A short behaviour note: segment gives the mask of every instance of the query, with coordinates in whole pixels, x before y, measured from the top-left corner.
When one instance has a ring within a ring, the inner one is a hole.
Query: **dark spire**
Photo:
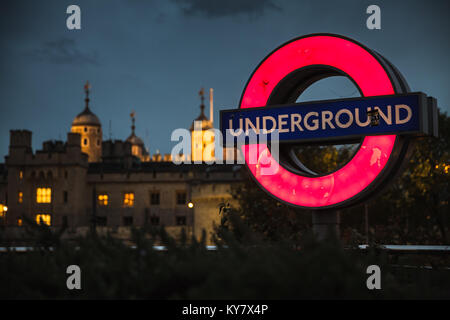
[[[86,83],[84,86],[85,94],[86,94],[85,103],[85,111],[88,111],[89,109],[89,101],[90,101],[89,97],[89,93],[91,86],[87,80]]]
[[[135,134],[135,113],[133,110],[130,114],[131,120],[132,120],[132,124],[131,128],[132,130],[132,134],[130,135],[134,136]]]
[[[200,91],[199,90],[199,95],[201,100],[201,104],[200,106],[201,112],[200,114],[193,122],[190,129],[191,131],[194,130],[194,126],[197,121],[201,121],[202,122],[201,127],[202,125],[202,130],[206,128],[209,129],[211,126],[207,123],[210,123],[207,117],[205,116],[204,111],[205,107],[204,102],[204,90],[202,87]]]
[[[201,100],[201,106],[200,104],[201,111],[200,118],[206,118],[206,116],[204,114],[205,105],[204,104],[204,90],[202,87],[200,91],[199,92],[199,93]]]

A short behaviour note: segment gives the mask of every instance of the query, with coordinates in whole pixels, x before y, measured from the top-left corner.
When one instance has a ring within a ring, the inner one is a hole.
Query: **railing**
[[[446,245],[377,245],[376,248],[381,250],[390,252],[395,253],[413,253],[432,254],[439,253],[446,254],[450,254],[450,246]],[[371,247],[367,245],[359,245],[358,248],[363,250],[367,250]]]
[[[377,249],[394,253],[414,253],[433,254],[437,253],[442,254],[450,254],[450,246],[442,245],[378,245],[374,247]],[[26,252],[34,250],[34,247],[30,246],[11,246],[9,247],[0,247],[0,253],[5,253],[9,251]],[[166,251],[168,247],[160,245],[156,245],[152,248],[157,251]],[[217,250],[217,246],[211,245],[207,245],[206,248],[209,251],[213,251]],[[359,245],[358,248],[362,250],[367,250],[371,247],[368,245]],[[132,250],[136,248],[136,246],[131,246]],[[51,250],[53,248],[48,248]]]

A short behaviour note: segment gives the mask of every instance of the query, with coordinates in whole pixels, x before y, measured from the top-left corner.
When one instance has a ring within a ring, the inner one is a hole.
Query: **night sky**
[[[338,33],[355,39],[384,55],[403,73],[413,91],[422,91],[437,98],[440,109],[448,112],[450,108],[450,44],[450,1],[357,1],[315,0],[309,1],[235,0],[231,1],[193,0],[142,1],[138,0],[42,1],[2,0],[0,6],[0,163],[8,151],[10,129],[27,129],[33,131],[33,149],[40,149],[43,141],[54,139],[65,140],[73,119],[84,107],[83,86],[87,79],[92,84],[91,109],[101,120],[105,139],[111,138],[125,140],[130,133],[130,111],[136,110],[136,132],[144,141],[152,154],[158,149],[163,153],[169,152],[175,143],[170,141],[170,133],[176,128],[189,128],[193,119],[199,115],[199,88],[204,87],[206,92],[211,86],[215,91],[215,123],[217,128],[219,109],[236,108],[244,86],[253,70],[266,55],[283,43],[295,37],[316,32]],[[302,99],[324,99],[356,95],[349,81],[324,80],[324,84],[311,88]],[[67,30],[66,25],[66,7],[74,3],[81,7],[81,30]],[[366,25],[366,7],[375,3],[381,7],[381,30],[367,30]]]

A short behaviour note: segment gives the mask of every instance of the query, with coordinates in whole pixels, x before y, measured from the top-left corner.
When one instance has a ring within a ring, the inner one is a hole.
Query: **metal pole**
[[[97,204],[96,199],[97,195],[96,192],[96,188],[95,183],[92,190],[92,207],[91,226],[91,230],[93,235],[96,235],[97,217],[96,212],[96,206]]]
[[[368,205],[366,202],[364,206],[365,210],[365,231],[366,239],[366,243],[369,244],[369,229],[368,214],[369,210]]]
[[[340,239],[340,211],[313,211],[312,216],[313,232],[317,240],[322,241],[328,239],[333,239],[335,240]]]

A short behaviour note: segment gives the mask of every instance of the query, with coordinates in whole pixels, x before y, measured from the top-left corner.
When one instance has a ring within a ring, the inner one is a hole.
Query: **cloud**
[[[266,11],[273,10],[281,10],[281,8],[277,6],[270,0],[231,0],[223,1],[199,0],[172,0],[180,6],[184,14],[189,16],[194,15],[200,15],[211,18],[230,16],[243,14],[252,17],[257,17],[263,15]]]
[[[99,65],[98,59],[96,54],[82,52],[78,49],[74,40],[67,38],[63,38],[53,41],[47,41],[43,43],[41,47],[29,53],[37,59],[43,61],[47,61],[51,63],[58,64],[75,64],[79,65],[86,64]]]

